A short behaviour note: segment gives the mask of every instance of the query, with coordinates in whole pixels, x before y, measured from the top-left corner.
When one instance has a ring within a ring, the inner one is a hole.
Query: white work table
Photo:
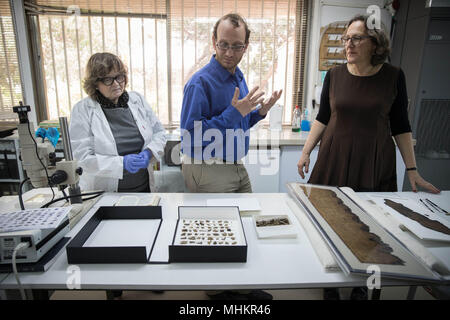
[[[223,198],[238,197],[257,198],[261,206],[261,215],[280,214],[288,214],[299,232],[297,238],[289,239],[258,239],[250,216],[242,216],[248,247],[247,263],[181,263],[159,264],[82,264],[78,265],[81,271],[81,289],[122,289],[145,290],[201,290],[224,289],[271,289],[345,287],[366,286],[366,278],[358,276],[347,276],[342,272],[325,272],[307,236],[285,201],[290,196],[282,193],[224,194],[161,193],[161,202],[163,219],[176,219],[179,205],[205,205],[208,198]],[[69,277],[66,251],[64,250],[47,272],[37,273],[21,273],[20,278],[24,289],[67,289],[66,283]],[[122,194],[106,193],[67,235],[73,237],[94,213],[99,206],[112,205]],[[0,289],[18,289],[14,274],[10,275],[0,283]],[[420,283],[382,279],[381,286],[406,285],[416,285]],[[450,201],[450,192],[440,195]],[[450,257],[450,247],[446,252]]]

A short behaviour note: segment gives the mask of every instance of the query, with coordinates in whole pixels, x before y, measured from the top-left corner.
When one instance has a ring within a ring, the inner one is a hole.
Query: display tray
[[[422,280],[433,282],[441,280],[440,276],[431,270],[399,241],[381,226],[347,194],[341,188],[297,183],[289,183],[288,188],[291,195],[298,200],[334,255],[340,266],[347,273],[362,274],[369,275],[373,264],[379,268],[381,276],[412,280]]]
[[[183,206],[178,207],[178,219],[172,244],[169,247],[169,262],[246,262],[247,258],[247,243],[238,207],[225,206],[221,207]]]
[[[112,206],[104,206],[99,208],[73,239],[69,243],[66,248],[68,264],[93,263],[146,263],[149,261],[155,241],[158,235],[162,220],[162,212],[160,206],[122,206],[118,207]]]

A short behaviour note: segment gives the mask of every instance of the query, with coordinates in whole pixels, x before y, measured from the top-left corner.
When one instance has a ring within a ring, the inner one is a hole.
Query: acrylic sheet
[[[340,189],[336,187],[321,186],[297,183],[289,183],[288,188],[291,195],[299,202],[327,243],[342,269],[347,273],[368,274],[374,266],[379,269],[381,276],[405,279],[435,281],[440,279],[439,275],[429,269],[382,227],[366,212],[361,208],[346,194]]]
[[[411,199],[369,196],[372,201],[389,213],[400,223],[407,229],[419,238],[423,240],[442,241],[450,242],[450,221],[444,217],[442,213],[432,212],[416,200]]]

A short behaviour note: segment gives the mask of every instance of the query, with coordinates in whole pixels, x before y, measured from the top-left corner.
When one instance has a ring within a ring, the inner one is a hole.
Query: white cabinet
[[[298,173],[297,164],[300,158],[303,146],[281,146],[280,166],[279,185],[279,192],[287,192],[286,183],[291,182],[299,182],[306,183],[310,176],[318,155],[319,146],[316,146],[310,154],[310,161],[309,172],[305,175],[305,179],[302,179]],[[405,166],[398,148],[396,148],[396,163],[397,181],[398,191],[402,191],[403,181],[404,183]]]
[[[398,191],[403,191],[403,188],[405,173],[406,168],[402,157],[399,149],[396,146],[396,167],[397,181],[397,185]]]
[[[304,179],[298,174],[297,164],[300,158],[303,146],[282,146],[281,149],[280,167],[279,184],[279,192],[287,192],[286,183],[291,182],[298,182],[307,183],[317,158],[319,147],[315,147],[312,151],[310,155],[310,161],[309,170]]]
[[[275,193],[279,192],[280,155],[280,149],[275,148],[273,149],[250,149],[243,161],[249,175],[252,187],[252,191],[256,193]]]
[[[297,165],[304,145],[282,145],[276,148],[267,149],[265,144],[265,148],[259,149],[250,149],[243,161],[249,175],[253,192],[258,193],[282,193],[287,192],[286,183],[291,182],[297,182],[306,183],[308,181],[318,156],[319,146],[316,146],[310,154],[310,162],[309,171],[303,180],[298,173]],[[170,177],[157,177],[160,184],[168,188],[166,192],[182,192],[184,187],[181,173],[177,166],[164,174],[171,175]],[[398,148],[396,148],[396,160],[397,184],[400,192],[404,183],[405,167]]]

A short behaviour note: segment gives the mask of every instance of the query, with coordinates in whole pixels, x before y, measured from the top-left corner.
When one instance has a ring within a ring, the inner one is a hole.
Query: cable
[[[37,143],[34,138],[31,132],[29,120],[27,123],[28,131],[35,145],[35,149],[36,155],[41,164],[45,171],[47,179],[47,182],[51,189],[53,195],[52,197],[52,201],[55,197],[55,193],[51,185],[50,180],[47,169],[39,156],[38,151],[38,147]]]
[[[65,188],[64,188],[60,191],[62,191],[64,197],[67,197],[68,197],[65,191]],[[68,202],[70,201],[66,198],[66,202]]]
[[[14,274],[19,287],[20,292],[22,299],[23,300],[27,300],[27,298],[24,290],[20,281],[20,280],[17,269],[16,260],[16,256],[19,251],[25,249],[29,247],[29,243],[25,242],[20,242],[15,248],[13,252],[12,259],[12,265]]]
[[[27,178],[21,182],[19,186],[19,194],[18,192],[20,206],[21,208],[21,210],[25,210],[25,209],[22,196],[22,188],[25,183],[31,179],[29,178]]]
[[[55,199],[41,206],[41,208],[46,208],[48,207],[52,204],[66,199],[83,196],[88,196],[93,195],[95,196],[82,200],[89,200],[97,197],[104,193],[106,191],[99,191],[95,192],[86,193],[71,195]]]
[[[101,195],[99,194],[97,195],[95,195],[87,198],[83,198],[82,201],[85,201],[93,199]]]

